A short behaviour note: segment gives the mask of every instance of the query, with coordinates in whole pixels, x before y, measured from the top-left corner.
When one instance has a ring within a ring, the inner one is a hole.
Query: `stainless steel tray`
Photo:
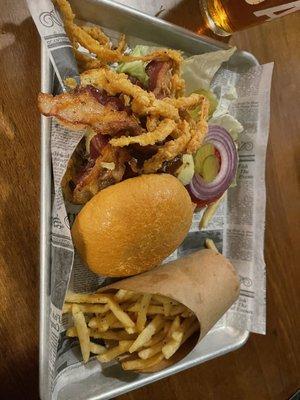
[[[249,332],[245,330],[239,330],[221,324],[217,324],[191,354],[179,363],[161,372],[147,375],[122,372],[118,366],[114,365],[103,373],[99,363],[89,363],[90,375],[85,381],[80,380],[80,371],[83,366],[78,364],[73,367],[68,376],[60,381],[61,388],[57,390],[57,398],[65,400],[70,399],[79,399],[99,400],[108,399],[194,366],[239,348],[248,340]],[[189,54],[198,54],[228,47],[212,39],[201,37],[186,30],[117,3],[104,0],[73,0],[72,4],[77,15],[81,18],[91,22],[97,23],[104,27],[149,41],[173,48],[180,49]],[[50,120],[42,116],[41,125],[41,212],[40,241],[40,338],[39,355],[40,369],[39,373],[40,381],[40,394],[42,400],[47,399],[48,375],[48,333],[49,311],[50,245],[51,193]],[[41,91],[52,92],[53,71],[46,53],[46,48],[42,47]],[[231,59],[226,67],[240,71],[258,64],[254,56],[240,50]]]

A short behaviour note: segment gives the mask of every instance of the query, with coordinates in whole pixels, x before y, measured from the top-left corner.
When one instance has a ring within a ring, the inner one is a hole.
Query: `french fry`
[[[175,300],[169,298],[165,296],[157,294],[156,294],[152,296],[152,299],[157,302],[161,304],[168,303],[170,303],[172,305],[179,305],[180,303]]]
[[[170,339],[162,348],[162,352],[165,358],[168,359],[177,351],[181,344],[179,340],[179,342],[173,339]]]
[[[128,290],[120,289],[115,293],[115,298],[118,302],[122,301],[126,301],[130,299],[134,294],[134,292]]]
[[[184,320],[180,326],[179,330],[183,332],[184,334],[194,322],[196,320],[195,316],[192,316],[192,317],[184,319]]]
[[[122,310],[120,306],[111,298],[109,299],[108,300],[108,305],[110,309],[114,314],[119,321],[123,324],[125,328],[133,328],[135,327],[135,323],[134,323],[126,312]]]
[[[129,349],[130,354],[131,353],[139,349],[144,346],[145,343],[149,341],[154,334],[158,332],[163,326],[164,321],[161,315],[156,315],[155,317],[146,327],[139,335],[132,345]]]
[[[161,304],[163,305],[164,315],[166,316],[170,316],[170,311],[171,313],[172,306],[179,306],[180,304],[176,301],[174,300],[158,294],[154,295],[153,296],[153,303],[157,304]]]
[[[149,294],[144,294],[140,303],[140,308],[138,312],[137,323],[136,321],[137,330],[140,332],[144,329],[147,318],[147,312],[151,299],[151,295]]]
[[[196,319],[192,324],[187,330],[184,334],[181,343],[182,344],[194,333],[199,330],[199,323]]]
[[[171,300],[166,297],[162,295],[157,294],[153,294],[152,297],[151,302],[155,302],[159,304],[162,304],[167,301],[168,302]]]
[[[89,325],[90,328],[96,329],[100,332],[104,332],[108,330],[111,325],[112,324],[118,321],[118,320],[115,315],[111,312],[110,312],[105,315],[100,317],[95,317],[90,320],[88,325]],[[123,325],[120,326],[123,327]]]
[[[134,293],[130,299],[129,300],[129,301],[134,302],[136,302],[141,298],[142,294],[136,293]]]
[[[164,310],[163,306],[151,305],[150,304],[147,310],[147,315],[160,314],[164,314]],[[138,304],[134,304],[136,305],[130,306],[127,310],[127,311],[132,312],[139,312],[140,308],[140,305]]]
[[[90,342],[90,351],[91,353],[99,355],[104,353],[107,349],[103,346],[92,342]]]
[[[199,324],[191,310],[174,300],[161,295],[140,294],[132,291],[118,290],[115,295],[111,293],[105,294],[100,293],[84,294],[68,293],[66,302],[62,310],[73,314],[74,326],[68,329],[66,333],[67,337],[78,337],[84,362],[88,361],[90,353],[95,354],[100,362],[108,362],[114,359],[119,360],[122,364],[123,369],[137,371],[149,368],[158,363],[165,358],[169,359],[190,336],[199,328]],[[91,341],[91,339],[103,339],[106,347]],[[137,354],[140,358],[133,358],[132,352]],[[147,324],[147,318],[151,319]]]
[[[131,334],[131,335],[124,331],[115,331],[109,330],[105,332],[100,332],[88,328],[90,338],[100,339],[111,340],[118,340],[116,341],[123,340],[132,340],[136,339],[137,335],[135,334]],[[78,337],[77,329],[74,327],[72,327],[67,330],[66,335],[68,337]]]
[[[125,329],[125,330],[128,334],[132,334],[136,333],[136,328],[135,327],[131,328],[133,327],[128,327],[126,328]]]
[[[103,318],[95,317],[89,321],[88,326],[93,329],[97,329],[100,332],[104,332],[108,330],[109,329],[109,325],[108,324],[105,320],[103,322]]]
[[[63,306],[62,310],[62,314],[69,313],[71,312],[72,308],[72,304],[70,303],[64,303]]]
[[[166,341],[164,340],[150,347],[143,349],[138,352],[139,357],[143,359],[148,359],[152,357],[158,353],[161,353],[163,347],[166,343]]]
[[[219,253],[219,252],[215,244],[212,239],[207,238],[205,241],[205,244],[206,248],[210,249],[218,253]]]
[[[111,312],[107,314],[103,317],[109,326],[109,327],[114,323],[118,322],[118,320],[115,315]]]
[[[193,312],[191,310],[187,309],[186,308],[186,312],[185,310],[182,314],[181,312],[181,317],[185,318],[189,318],[193,316]]]
[[[199,224],[199,228],[202,229],[206,228],[212,218],[217,210],[220,204],[224,198],[226,194],[226,191],[219,199],[207,206],[203,214]]]
[[[102,354],[96,357],[101,362],[108,362],[114,359],[124,353],[127,352],[131,345],[132,345],[133,341],[123,341],[121,340],[118,345],[108,350]]]
[[[75,327],[73,327],[75,326],[68,328],[66,332],[66,336],[69,337],[78,337],[77,331]]]
[[[110,326],[111,329],[120,329],[124,328],[123,324],[121,324],[121,322],[117,320],[117,321],[112,323]]]
[[[115,299],[120,300],[124,298],[127,294],[131,294],[131,291],[123,289],[119,289],[115,294],[114,297],[115,295]]]
[[[152,367],[153,366],[157,364],[161,361],[162,361],[164,357],[162,353],[159,353],[154,356],[150,358],[145,360],[137,358],[135,359],[122,362],[122,368],[125,370],[141,370]]]
[[[86,324],[85,318],[84,315],[78,306],[78,305],[74,304],[72,307],[72,313],[75,327],[78,334],[78,337],[82,354],[83,358],[83,360],[85,363],[88,361],[90,353],[90,343],[89,330]]]
[[[130,301],[126,302],[119,301],[119,305],[123,311],[127,312],[129,309],[130,308],[139,304],[136,302],[132,302],[129,300]]]
[[[106,332],[109,328],[109,324],[106,318],[104,317],[102,318],[98,318],[97,321],[97,325],[96,327],[99,332]]]
[[[91,303],[95,304],[101,303],[99,304],[104,304],[108,303],[109,299],[112,299],[112,294],[93,293],[91,294],[82,294],[78,293],[68,292],[65,300],[66,302],[77,303]]]
[[[180,331],[180,317],[177,315],[173,321],[168,332],[168,334],[167,336],[172,338],[173,339],[178,342],[182,342],[181,341],[183,337],[183,333],[181,329]]]
[[[107,312],[109,309],[107,304],[101,305],[103,304],[91,304],[77,303],[77,304],[82,312],[86,313],[90,313],[101,314]],[[71,313],[72,304],[75,304],[73,303],[64,303],[62,311],[62,313]]]
[[[169,320],[168,319],[165,323],[163,330],[165,336],[167,336],[168,333],[170,329],[172,322]]]
[[[180,319],[178,315],[177,315],[171,324],[170,328],[167,335],[169,337],[171,337],[173,332],[177,331],[179,329],[180,325]]]
[[[177,342],[181,343],[181,342],[183,338],[183,332],[179,331],[174,331],[174,333],[173,331],[171,335],[172,339],[173,339]]]
[[[177,305],[172,307],[170,312],[170,316],[175,316],[181,314],[181,313],[186,311],[186,307],[182,305],[178,305],[177,307]]]
[[[163,352],[165,358],[168,359],[173,355],[184,342],[189,337],[196,331],[199,326],[198,322],[193,318],[188,318],[190,319],[185,319],[181,326],[180,325],[180,329],[175,332],[172,333],[172,337],[162,348],[162,354]]]
[[[88,327],[92,329],[97,329],[98,325],[99,319],[98,317],[93,317],[88,323]],[[108,329],[107,327],[106,331]]]
[[[165,316],[170,316],[170,311],[171,313],[172,306],[171,302],[167,303],[166,301],[163,305],[164,313]]]
[[[166,332],[163,330],[158,333],[152,336],[152,337],[149,341],[144,344],[144,347],[151,347],[162,341],[166,336]],[[168,324],[168,322],[165,323]]]
[[[90,336],[94,338],[110,340],[129,340],[134,339],[136,338],[136,334],[128,334],[127,332],[121,331],[115,331],[109,330],[105,332],[95,332],[95,331],[90,333]]]
[[[176,325],[173,330],[169,336],[173,338],[173,339],[177,341],[181,341],[185,333],[195,321],[196,320],[195,316],[193,316],[189,318],[185,318],[180,326]]]
[[[127,311],[130,312],[138,312],[140,309],[140,304],[138,303],[133,303],[135,304],[129,303],[131,304],[122,304],[122,309]]]
[[[125,353],[124,353],[120,355],[117,358],[116,356],[116,360],[119,360],[117,361],[122,362],[130,358],[132,358],[132,355],[127,352]]]

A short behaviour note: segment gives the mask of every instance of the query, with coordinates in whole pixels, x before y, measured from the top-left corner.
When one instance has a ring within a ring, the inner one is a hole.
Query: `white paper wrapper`
[[[209,331],[234,302],[238,298],[240,285],[238,276],[234,268],[224,256],[211,250],[201,250],[183,258],[178,259],[148,272],[119,281],[104,288],[103,291],[114,289],[121,289],[130,290],[141,293],[160,294],[173,299],[183,304],[194,312],[199,322],[200,329],[200,333],[193,337],[168,360],[164,360],[153,368],[145,370],[144,372],[151,372],[163,369],[179,361],[189,353],[195,346]]]

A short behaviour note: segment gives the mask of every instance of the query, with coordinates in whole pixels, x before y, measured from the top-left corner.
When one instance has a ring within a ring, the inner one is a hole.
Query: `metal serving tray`
[[[173,366],[161,372],[146,375],[122,372],[117,366],[112,366],[110,373],[103,373],[99,364],[89,363],[90,375],[85,381],[80,380],[80,371],[83,366],[78,364],[73,367],[65,380],[61,379],[55,398],[63,400],[72,399],[98,400],[108,399],[122,394],[199,364],[237,349],[246,343],[249,335],[248,330],[237,330],[232,327],[217,324],[193,351],[185,359]],[[77,15],[82,19],[95,23],[107,28],[169,47],[182,50],[187,53],[196,54],[227,48],[227,46],[212,39],[196,35],[184,29],[117,3],[106,0],[75,0],[71,2]],[[39,374],[41,399],[47,399],[48,375],[48,325],[49,321],[50,235],[51,201],[51,166],[50,143],[50,120],[42,116],[41,125],[41,213],[40,240],[40,336],[39,355],[40,369]],[[41,91],[51,93],[53,84],[53,71],[48,58],[46,49],[42,46],[41,66]],[[231,59],[226,67],[240,71],[258,64],[254,56],[246,52],[239,51]]]

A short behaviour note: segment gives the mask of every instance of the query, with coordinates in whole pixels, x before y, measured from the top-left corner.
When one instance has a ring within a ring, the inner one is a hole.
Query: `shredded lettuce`
[[[147,62],[139,61],[133,61],[131,62],[122,63],[117,67],[116,71],[120,73],[126,73],[136,78],[145,86],[147,85],[149,78],[147,74],[145,69],[147,64]],[[140,45],[137,45],[130,54],[134,56],[142,56],[148,54],[158,48],[151,46]]]
[[[159,49],[161,47],[157,46],[140,45],[136,45],[133,50],[130,54],[136,56],[143,56],[155,51]]]
[[[194,93],[195,93],[205,96],[209,102],[209,117],[211,117],[215,111],[218,105],[218,100],[214,93],[210,90],[200,89],[199,90],[195,90]],[[198,106],[191,110],[188,110],[188,112],[193,119],[197,120],[199,115],[200,107],[201,106]]]
[[[221,66],[222,63],[229,60],[229,59],[236,50],[236,48],[234,47],[228,50],[221,50],[217,51],[193,56],[188,58],[183,62],[182,69],[182,76],[186,83],[186,93],[187,95],[198,89],[210,89],[210,85],[213,78],[215,74]]]
[[[209,125],[218,125],[226,129],[231,136],[235,143],[238,139],[238,134],[242,132],[243,130],[243,126],[239,123],[240,122],[229,114],[228,113],[215,117],[213,116],[208,122]]]
[[[193,93],[191,92],[212,94],[206,97],[217,98],[213,103],[214,108],[209,110],[214,112],[210,114],[209,124],[215,124],[224,127],[231,135],[234,141],[237,141],[238,133],[240,133],[243,129],[242,125],[233,117],[229,113],[230,104],[237,99],[236,87],[230,83],[223,85],[210,87],[214,76],[223,62],[228,61],[231,56],[235,52],[236,48],[232,48],[228,50],[222,50],[193,56],[183,61],[182,76],[185,80],[186,86],[186,94]],[[197,115],[198,110],[197,108],[189,112],[193,118]]]
[[[214,87],[214,93],[216,93],[219,99],[218,105],[212,116],[208,122],[211,125],[218,125],[226,129],[231,136],[236,143],[238,139],[238,134],[243,131],[243,127],[238,120],[229,114],[229,108],[233,101],[237,99],[237,93],[234,85],[230,84],[225,85],[217,86]]]

